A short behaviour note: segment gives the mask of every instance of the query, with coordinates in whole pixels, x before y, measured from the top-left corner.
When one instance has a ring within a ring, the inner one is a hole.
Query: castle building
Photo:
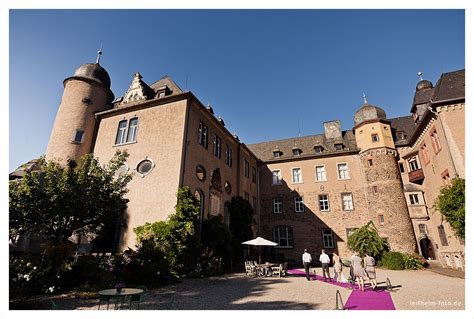
[[[189,186],[201,203],[201,220],[219,214],[229,224],[228,204],[234,196],[241,196],[251,204],[255,211],[254,233],[279,243],[272,251],[276,258],[299,260],[304,247],[315,253],[323,248],[344,256],[351,255],[346,246],[348,236],[357,228],[372,220],[393,250],[419,253],[428,258],[440,260],[447,267],[464,268],[464,243],[455,237],[453,232],[433,206],[440,189],[456,176],[464,177],[464,70],[443,74],[435,86],[425,79],[418,82],[410,116],[388,119],[383,108],[365,103],[355,111],[353,130],[343,131],[338,120],[325,122],[323,134],[246,145],[227,129],[223,119],[215,115],[212,107],[203,105],[193,93],[184,91],[167,75],[149,86],[138,72],[134,74],[130,86],[122,96],[116,99],[110,89],[110,77],[98,60],[94,63],[81,65],[72,76],[64,80],[64,91],[46,152],[46,159],[66,163],[68,159],[77,160],[84,154],[92,153],[103,163],[108,162],[117,150],[127,150],[129,157],[121,170],[135,173],[129,187],[127,211],[120,224],[117,246],[119,250],[136,247],[134,228],[148,222],[163,220],[175,209],[177,187]],[[28,167],[36,167],[34,161],[10,174],[10,178],[20,177]]]

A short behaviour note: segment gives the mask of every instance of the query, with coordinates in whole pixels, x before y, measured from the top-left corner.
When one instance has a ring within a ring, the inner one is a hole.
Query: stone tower
[[[364,183],[367,196],[367,206],[381,236],[388,239],[390,246],[392,250],[411,253],[416,251],[416,242],[412,225],[403,191],[403,187],[397,161],[397,153],[391,131],[391,127],[384,110],[378,107],[365,103],[354,115],[354,132],[357,144],[360,149],[359,158],[365,179]]]
[[[107,72],[99,63],[99,59],[101,52],[99,50],[99,55],[96,63],[91,63],[83,64],[76,69],[74,75],[63,80],[64,90],[60,105],[56,116],[46,153],[46,160],[54,160],[66,165],[68,159],[77,160],[82,156],[92,151],[95,132],[97,128],[94,113],[105,110],[112,107],[114,96],[110,88],[111,81]]]

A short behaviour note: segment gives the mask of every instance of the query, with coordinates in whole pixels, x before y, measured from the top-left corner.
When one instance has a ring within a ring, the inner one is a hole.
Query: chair
[[[248,261],[245,262],[245,267],[247,276],[251,277],[256,276],[256,266],[252,265],[252,263]]]
[[[283,267],[281,263],[280,265],[275,267],[271,267],[271,272],[273,277],[279,276],[278,277],[280,278],[282,273]]]
[[[287,273],[288,267],[288,262],[284,262],[282,266],[281,276],[285,277]]]
[[[111,296],[105,295],[99,295],[99,300],[98,309],[99,311],[102,303],[103,302],[107,302],[107,309],[108,311],[109,307]]]
[[[139,310],[140,303],[144,301],[144,294],[146,293],[147,289],[147,287],[145,286],[137,286],[138,289],[142,289],[143,291],[143,293],[139,295],[132,295],[130,301],[130,309],[132,309],[133,302],[134,304],[135,302],[137,306],[137,310]]]

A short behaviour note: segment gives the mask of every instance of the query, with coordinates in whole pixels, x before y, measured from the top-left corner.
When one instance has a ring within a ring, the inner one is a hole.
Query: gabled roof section
[[[121,104],[124,104],[136,101],[145,100],[151,99],[155,97],[155,91],[149,87],[142,79],[142,75],[138,72],[134,74],[131,84],[125,93],[122,100],[121,99]]]
[[[391,126],[393,134],[394,142],[396,146],[408,145],[408,144],[416,129],[416,125],[413,119],[413,116],[406,116],[402,117],[399,117],[388,120],[391,122]],[[399,134],[396,133],[399,132]]]
[[[354,135],[352,130],[342,132],[342,138],[334,139],[333,138],[327,139],[324,133],[322,134],[271,141],[247,145],[248,148],[261,160],[265,162],[275,160],[294,159],[293,150],[295,147],[301,150],[301,155],[297,158],[303,158],[307,156],[323,156],[331,154],[335,156],[340,153],[342,154],[352,151],[358,151]],[[320,153],[315,153],[315,146],[322,146],[324,150]],[[336,150],[335,144],[344,144],[344,150]],[[273,153],[277,148],[280,152],[280,156],[276,159]]]
[[[459,70],[442,74],[435,87],[432,99],[432,104],[441,103],[446,100],[465,99],[465,69],[461,69],[463,70]]]
[[[166,75],[160,79],[149,86],[156,92],[157,91],[161,88],[167,86],[171,91],[171,95],[179,94],[184,92],[172,79],[172,78],[167,75]]]

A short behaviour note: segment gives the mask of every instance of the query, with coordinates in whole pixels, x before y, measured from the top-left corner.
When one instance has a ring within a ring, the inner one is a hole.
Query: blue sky
[[[353,114],[363,103],[362,92],[366,93],[369,103],[383,107],[389,117],[408,116],[420,69],[434,85],[441,73],[465,68],[464,23],[464,10],[10,10],[10,45],[9,166],[10,172],[23,163],[44,154],[63,90],[62,80],[71,75],[80,64],[94,62],[101,42],[104,52],[100,63],[109,71],[115,96],[121,96],[129,86],[134,72],[139,71],[148,84],[168,74],[184,89],[190,89],[204,104],[211,103],[217,116],[223,117],[229,130],[238,134],[241,140],[247,144],[296,136],[323,133],[322,121],[340,119],[344,130],[353,127]]]

